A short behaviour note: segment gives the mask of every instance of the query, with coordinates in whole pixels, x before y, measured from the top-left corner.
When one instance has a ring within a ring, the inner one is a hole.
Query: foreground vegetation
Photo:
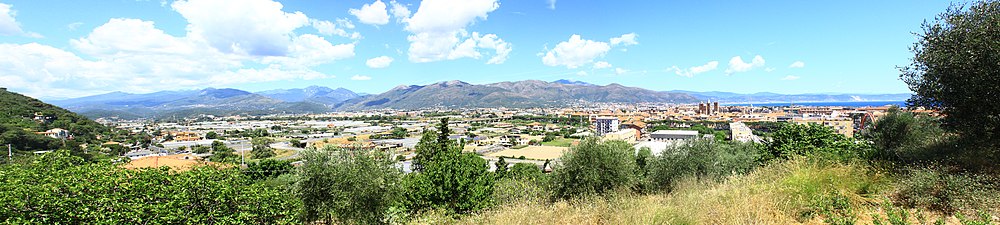
[[[301,224],[401,224],[412,223],[507,224],[785,224],[792,223],[871,224],[990,224],[1000,222],[1000,175],[997,163],[997,101],[969,102],[969,94],[957,90],[972,85],[973,94],[994,95],[999,92],[996,65],[1000,1],[982,1],[963,11],[961,7],[947,11],[936,23],[925,25],[926,34],[917,46],[915,66],[904,69],[904,76],[919,95],[911,104],[944,110],[945,118],[894,109],[853,138],[842,136],[824,126],[784,124],[774,128],[766,144],[736,143],[716,139],[694,140],[654,156],[649,149],[636,150],[626,142],[584,139],[553,165],[554,173],[544,175],[536,165],[498,163],[496,172],[488,171],[487,161],[473,154],[461,152],[462,144],[450,140],[447,119],[443,119],[435,131],[425,132],[417,147],[413,173],[403,174],[389,153],[371,150],[311,149],[303,153],[304,164],[295,168],[285,161],[263,160],[240,169],[232,166],[202,167],[182,172],[159,169],[125,170],[105,161],[87,160],[64,150],[0,164],[0,222],[7,224]],[[231,150],[215,148],[220,157]],[[269,154],[260,147],[254,154]],[[267,140],[261,139],[254,144],[264,146]]]

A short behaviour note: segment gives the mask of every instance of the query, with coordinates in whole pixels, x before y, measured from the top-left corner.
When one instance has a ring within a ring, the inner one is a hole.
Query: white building
[[[618,131],[620,123],[620,119],[616,117],[598,117],[594,123],[596,132],[598,136],[602,136],[606,134]]]
[[[757,142],[759,143],[763,141],[761,138],[753,134],[751,129],[745,124],[741,122],[730,123],[731,137],[732,141],[745,142]]]
[[[667,141],[682,140],[693,139],[698,137],[698,131],[690,130],[660,130],[650,134],[650,139],[653,141]]]

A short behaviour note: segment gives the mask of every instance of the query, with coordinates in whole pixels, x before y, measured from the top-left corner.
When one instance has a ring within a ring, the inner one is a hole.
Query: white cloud
[[[226,53],[240,53],[261,56],[281,56],[288,53],[288,47],[291,43],[294,30],[310,23],[308,17],[300,12],[289,13],[282,11],[283,4],[269,0],[182,0],[171,3],[172,8],[182,15],[189,23],[187,28],[189,36],[198,36],[202,38],[215,48]]]
[[[41,38],[41,35],[33,32],[26,32],[23,30],[15,19],[16,15],[16,11],[12,10],[12,5],[0,3],[0,36],[25,36],[37,38]]]
[[[386,9],[386,4],[380,0],[376,0],[376,1],[370,4],[365,4],[359,9],[350,8],[349,11],[350,14],[356,16],[361,23],[372,25],[386,25],[389,21],[389,16]]]
[[[765,65],[765,60],[760,55],[756,55],[751,62],[744,62],[740,56],[736,56],[732,58],[729,62],[729,68],[725,71],[727,75],[739,72],[746,72],[751,70],[755,68],[762,67]]]
[[[497,9],[500,4],[495,0],[470,0],[464,1],[424,0],[416,11],[410,18],[403,20],[406,24],[405,30],[413,33],[406,38],[410,42],[409,55],[409,60],[415,62],[430,62],[444,60],[452,60],[462,58],[481,58],[483,49],[494,49],[494,54],[486,63],[495,64],[503,63],[511,50],[511,45],[505,42],[495,34],[489,34],[481,35],[477,32],[468,33],[464,28],[479,19],[486,19],[489,13]]]
[[[380,57],[376,57],[366,60],[366,65],[371,68],[384,68],[388,67],[392,63],[394,59],[388,56],[378,56]]]
[[[570,69],[576,68],[592,62],[597,58],[604,56],[611,48],[609,44],[604,42],[583,39],[578,35],[573,34],[568,41],[558,43],[554,48],[545,53],[542,58],[543,64],[550,66],[565,66]]]
[[[789,65],[789,68],[803,68],[805,65],[805,63],[801,61],[796,61]]]
[[[549,9],[555,10],[556,6],[556,1],[558,0],[546,0],[548,4]]]
[[[785,77],[780,80],[796,80],[800,78],[800,77],[792,75],[789,75]]]
[[[84,24],[85,23],[79,22],[75,22],[73,23],[67,24],[66,28],[68,29],[66,30],[74,31],[78,29],[78,28]]]
[[[770,67],[764,69],[765,72],[769,72],[769,73],[774,71],[777,69]]]
[[[330,21],[320,20],[314,20],[310,23],[317,31],[318,33],[329,36],[335,35],[348,38],[355,39],[360,39],[361,37],[360,33],[356,32],[349,32],[343,28],[353,29],[354,25],[349,22],[349,21],[341,19],[336,23]]]
[[[356,80],[360,81],[371,80],[371,78],[370,76],[362,75],[355,75],[351,77],[351,80]]]
[[[617,75],[621,75],[625,74],[629,72],[629,70],[621,68],[615,68],[615,74]]]
[[[676,66],[671,67],[666,71],[674,71],[676,75],[687,77],[692,77],[695,75],[703,73],[717,69],[719,62],[717,61],[712,61],[700,66],[695,66],[685,69],[681,69]]]
[[[228,4],[198,0],[174,1],[173,8],[189,19],[188,32],[185,36],[174,36],[156,28],[154,22],[135,19],[112,19],[91,31],[87,36],[71,40],[69,45],[80,54],[41,44],[0,44],[0,83],[14,90],[38,97],[75,97],[112,91],[145,92],[176,89],[180,87],[195,88],[241,83],[298,79],[317,79],[334,77],[315,71],[311,67],[354,56],[355,43],[335,44],[316,34],[295,34],[293,28],[305,26],[312,20],[299,13],[284,13],[278,3],[257,0],[247,1],[233,1]],[[263,22],[267,24],[282,23],[271,27],[245,21],[257,21],[261,18],[282,18],[288,20]],[[226,21],[245,30],[225,28],[231,35],[207,28],[226,27]],[[218,21],[208,20],[207,11],[217,14]],[[349,27],[338,20],[337,27]]]
[[[614,67],[609,63],[605,61],[599,61],[595,63],[594,62],[593,69],[601,69]]]
[[[584,71],[579,71],[575,74],[579,76],[584,76],[588,75],[588,72]]]
[[[615,45],[624,44],[625,46],[634,45],[638,44],[637,40],[637,35],[634,33],[627,33],[629,34],[624,34],[618,37],[614,37],[610,39],[610,41],[611,45]]]
[[[411,13],[411,12],[406,6],[399,3],[395,1],[391,1],[390,4],[391,6],[390,11],[393,17],[397,17],[396,18],[398,22],[403,22],[410,17]]]

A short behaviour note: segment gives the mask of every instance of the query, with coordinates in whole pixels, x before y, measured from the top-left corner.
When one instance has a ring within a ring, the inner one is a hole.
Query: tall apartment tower
[[[713,109],[713,114],[719,113],[719,102],[714,102]]]

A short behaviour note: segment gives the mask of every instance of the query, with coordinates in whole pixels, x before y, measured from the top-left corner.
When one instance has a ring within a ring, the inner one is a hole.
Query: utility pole
[[[246,142],[241,142],[241,167],[246,167],[245,160],[245,155],[246,151],[245,146]]]

